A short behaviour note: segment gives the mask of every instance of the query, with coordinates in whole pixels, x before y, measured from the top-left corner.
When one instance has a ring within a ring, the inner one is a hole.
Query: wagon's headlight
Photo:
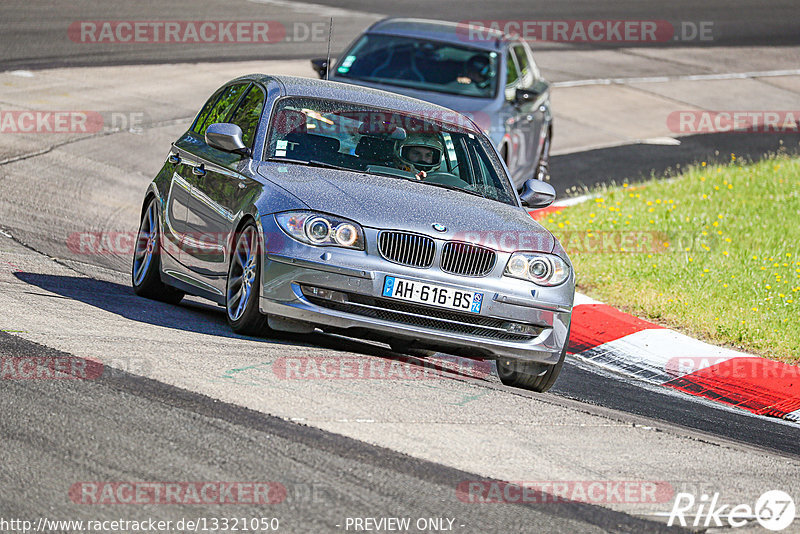
[[[505,276],[527,280],[542,286],[554,286],[562,284],[570,276],[570,266],[558,256],[550,254],[526,252],[516,252],[511,255],[504,272]]]
[[[336,246],[355,249],[364,250],[364,234],[362,228],[357,223],[330,215],[306,211],[275,213],[275,219],[280,228],[291,237],[304,243],[321,246]]]

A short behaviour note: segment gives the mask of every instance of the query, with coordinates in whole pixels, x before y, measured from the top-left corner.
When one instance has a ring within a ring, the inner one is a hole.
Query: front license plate
[[[386,276],[382,296],[467,312],[480,313],[484,294],[461,289],[455,289],[425,282],[413,281],[390,276]]]

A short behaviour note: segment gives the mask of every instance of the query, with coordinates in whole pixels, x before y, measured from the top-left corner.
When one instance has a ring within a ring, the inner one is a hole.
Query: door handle
[[[206,172],[202,163],[199,165],[192,168],[192,174],[196,176],[203,176],[207,173]]]
[[[172,153],[170,153],[168,157],[168,161],[173,164],[180,164],[181,160],[180,156],[176,154]]]

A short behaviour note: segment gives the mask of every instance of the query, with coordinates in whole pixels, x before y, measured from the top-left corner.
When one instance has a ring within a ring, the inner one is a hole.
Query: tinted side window
[[[507,55],[507,75],[506,86],[514,84],[518,80],[519,76],[516,63],[514,59],[513,55],[510,50]]]
[[[253,143],[258,124],[264,107],[265,96],[262,90],[256,85],[252,85],[247,94],[237,108],[229,122],[237,125],[242,129],[243,135],[243,142],[247,147],[252,148]]]
[[[506,55],[507,63],[507,75],[505,93],[506,91],[506,99],[510,100],[514,98],[516,88],[518,87],[519,74],[514,55],[510,49],[509,50]]]
[[[207,117],[213,106],[216,102],[223,90],[219,90],[211,96],[203,107],[198,115],[192,128],[192,131],[196,132],[200,132],[205,121]]]
[[[202,125],[195,130],[199,135],[204,135],[206,130],[209,125],[216,123],[224,122],[239,100],[249,83],[244,83],[230,86],[224,89],[219,98],[205,119]]]

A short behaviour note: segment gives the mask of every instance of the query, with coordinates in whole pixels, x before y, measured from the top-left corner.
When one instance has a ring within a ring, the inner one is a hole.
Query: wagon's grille
[[[509,341],[524,342],[535,338],[543,331],[543,327],[518,323],[472,314],[466,314],[420,305],[348,293],[345,302],[338,302],[313,296],[304,288],[304,294],[309,301],[323,307],[376,319],[441,331]],[[524,328],[525,333],[510,331],[516,328]]]
[[[435,253],[435,243],[433,239],[423,236],[410,233],[389,231],[379,233],[378,246],[381,256],[392,262],[413,267],[427,268],[432,265]]]
[[[493,250],[478,246],[466,243],[454,242],[447,242],[443,249],[441,261],[441,269],[446,272],[453,274],[478,277],[487,275],[494,267],[496,259],[496,254]]]

